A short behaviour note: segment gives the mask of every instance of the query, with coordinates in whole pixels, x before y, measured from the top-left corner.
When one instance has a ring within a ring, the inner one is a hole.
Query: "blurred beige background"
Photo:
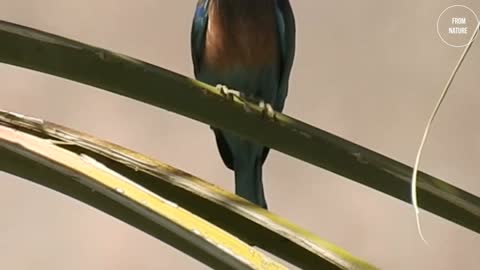
[[[297,20],[298,44],[286,113],[411,165],[427,118],[462,50],[445,46],[437,36],[435,25],[438,15],[450,4],[466,4],[480,14],[480,2],[435,0],[415,1],[341,1],[293,0],[293,5]],[[318,168],[273,151],[264,169],[270,209],[383,269],[479,269],[480,235],[423,211],[421,217],[426,236],[431,245],[426,247],[417,236],[413,212],[409,205]],[[109,216],[62,195],[0,172],[0,269],[72,269],[208,269],[203,265],[155,239]],[[147,154],[213,182],[229,190],[233,188],[233,177],[220,160],[212,134],[207,126],[177,115],[76,83],[23,69],[0,64],[0,108],[43,118],[85,131]],[[195,1],[113,0],[0,0],[0,19],[26,25],[113,50],[192,76],[189,43],[190,24]],[[480,138],[480,91],[480,43],[476,43],[466,60],[438,117],[425,150],[421,169],[480,196]]]

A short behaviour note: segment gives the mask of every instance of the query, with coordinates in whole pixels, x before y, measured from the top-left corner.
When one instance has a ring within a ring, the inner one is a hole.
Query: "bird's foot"
[[[232,101],[233,101],[235,97],[239,99],[243,104],[244,108],[247,112],[249,112],[253,111],[253,107],[250,106],[248,100],[247,96],[244,93],[237,90],[229,89],[227,86],[219,84],[215,86],[217,87],[216,88],[220,90],[221,94],[228,99]]]
[[[236,96],[240,101],[244,102],[244,108],[247,112],[251,112],[255,110],[254,106],[251,105],[251,102],[254,102],[254,99],[251,99],[244,94],[244,93],[237,90],[230,89],[226,86],[225,85],[217,84],[215,88],[219,89],[221,94],[228,99],[233,101]],[[261,110],[263,116],[268,118],[275,119],[275,112],[271,104],[267,103],[262,100],[258,104]]]
[[[267,103],[263,101],[260,101],[259,106],[261,108],[263,116],[265,117],[265,116],[269,118],[275,119],[275,112],[271,104]]]
[[[219,89],[221,94],[225,97],[230,100],[233,100],[234,98],[235,97],[239,97],[237,98],[243,99],[243,96],[241,92],[236,90],[230,89],[227,86],[219,84],[215,86],[217,87],[215,88]]]

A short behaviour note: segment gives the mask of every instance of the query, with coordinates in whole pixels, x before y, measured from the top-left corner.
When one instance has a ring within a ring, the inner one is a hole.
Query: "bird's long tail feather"
[[[266,209],[267,209],[267,205],[264,193],[263,185],[262,180],[262,166],[260,160],[257,160],[253,163],[251,163],[247,166],[239,166],[235,168],[235,186],[236,194]]]

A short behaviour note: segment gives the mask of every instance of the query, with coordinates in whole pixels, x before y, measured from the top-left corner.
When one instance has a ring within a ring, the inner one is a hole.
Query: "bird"
[[[223,94],[233,94],[227,89],[237,89],[237,94],[257,100],[269,110],[282,111],[284,107],[288,91],[289,79],[295,57],[296,33],[295,19],[289,0],[198,0],[196,6],[191,31],[191,53],[195,78],[207,84],[220,86]],[[234,171],[235,183],[235,193],[247,200],[263,208],[268,209],[263,186],[262,173],[262,168],[269,152],[269,148],[229,131],[212,127],[219,153],[226,167]]]

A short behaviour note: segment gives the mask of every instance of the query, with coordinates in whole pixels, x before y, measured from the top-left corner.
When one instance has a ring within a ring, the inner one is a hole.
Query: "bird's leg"
[[[218,84],[217,83],[216,88],[220,90],[221,94],[231,100],[233,100],[235,96],[241,99],[243,99],[243,94],[239,91],[231,89],[224,85]]]
[[[262,100],[259,103],[259,107],[261,108],[262,112],[263,115],[273,119],[275,118],[275,112],[271,104],[267,103]]]

